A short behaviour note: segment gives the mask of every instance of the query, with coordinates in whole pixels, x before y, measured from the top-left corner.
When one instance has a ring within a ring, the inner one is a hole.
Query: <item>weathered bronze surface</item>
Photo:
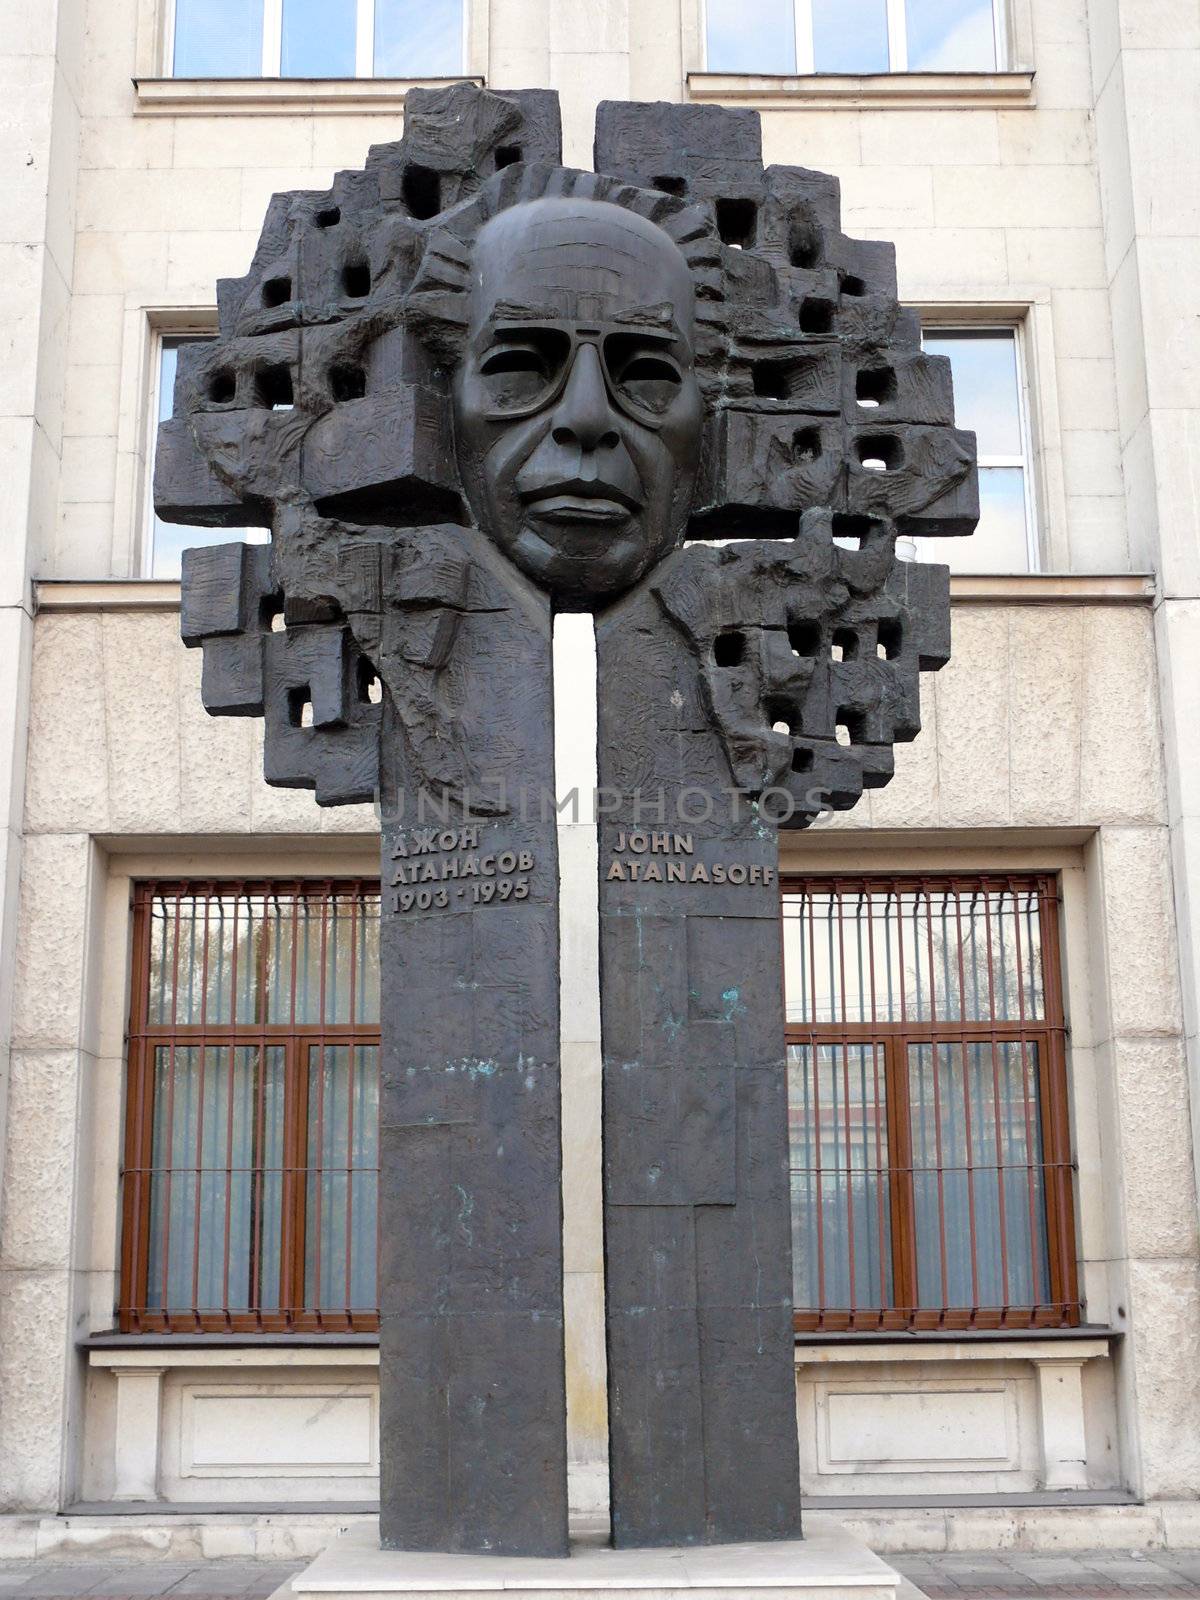
[[[567,1539],[562,1296],[556,851],[550,642],[555,611],[594,611],[598,645],[605,1218],[613,1529],[617,1544],[677,1544],[794,1536],[800,1529],[792,1361],[787,1119],[778,920],[778,828],[804,826],[892,776],[892,745],[919,732],[919,674],[948,659],[949,611],[946,569],[896,561],[897,536],[970,533],[978,511],[972,436],[955,431],[948,363],[921,354],[916,320],[897,306],[892,248],[841,234],[836,180],[792,167],[762,168],[757,115],[703,106],[604,104],[598,113],[595,174],[562,169],[556,97],[543,91],[489,93],[466,86],[408,94],[405,135],[323,193],[276,196],[249,276],[219,285],[221,337],[181,351],[174,417],[160,430],[155,503],[170,521],[271,528],[271,546],[225,545],[187,553],[182,634],[204,650],[203,700],[214,714],[264,716],[267,781],[314,788],[322,805],[380,799],[384,886],[381,1243],[382,1539],[391,1547],[559,1554]]]

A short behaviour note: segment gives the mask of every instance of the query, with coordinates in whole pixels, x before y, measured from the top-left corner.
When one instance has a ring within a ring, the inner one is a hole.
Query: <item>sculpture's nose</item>
[[[584,452],[616,447],[619,442],[598,352],[593,344],[581,344],[575,354],[567,383],[552,419],[552,436],[556,444],[575,447]]]

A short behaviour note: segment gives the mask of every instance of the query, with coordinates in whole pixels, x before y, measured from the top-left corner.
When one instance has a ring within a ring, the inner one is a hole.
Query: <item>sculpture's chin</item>
[[[613,599],[636,583],[653,559],[637,519],[630,514],[621,519],[578,520],[563,518],[531,518],[523,523],[507,552],[517,567],[536,584],[551,593],[560,607],[582,610]]]

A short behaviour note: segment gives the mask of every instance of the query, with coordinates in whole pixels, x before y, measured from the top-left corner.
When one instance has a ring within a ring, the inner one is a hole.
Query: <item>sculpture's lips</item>
[[[573,479],[548,485],[524,497],[530,514],[540,520],[558,523],[612,523],[625,520],[639,508],[637,501],[616,486],[602,481]]]

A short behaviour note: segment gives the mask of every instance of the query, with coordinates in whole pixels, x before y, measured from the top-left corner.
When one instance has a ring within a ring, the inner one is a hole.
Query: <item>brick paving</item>
[[[1200,1595],[1200,1551],[1102,1552],[1035,1554],[1015,1552],[969,1552],[949,1554],[899,1555],[887,1558],[928,1600],[1177,1600],[1193,1600]]]
[[[155,1559],[136,1561],[104,1561],[65,1557],[47,1557],[37,1560],[0,1562],[0,1600],[79,1600],[86,1595],[94,1600],[231,1600],[264,1600],[304,1566],[304,1562],[274,1562],[212,1559],[207,1561],[177,1562]]]
[[[1106,1552],[1031,1554],[1016,1552],[979,1552],[891,1556],[888,1560],[927,1600],[1200,1600],[1200,1551]],[[160,1559],[105,1561],[74,1557],[45,1557],[38,1560],[0,1562],[0,1600],[164,1600],[264,1600],[307,1563],[217,1559],[181,1563]]]

